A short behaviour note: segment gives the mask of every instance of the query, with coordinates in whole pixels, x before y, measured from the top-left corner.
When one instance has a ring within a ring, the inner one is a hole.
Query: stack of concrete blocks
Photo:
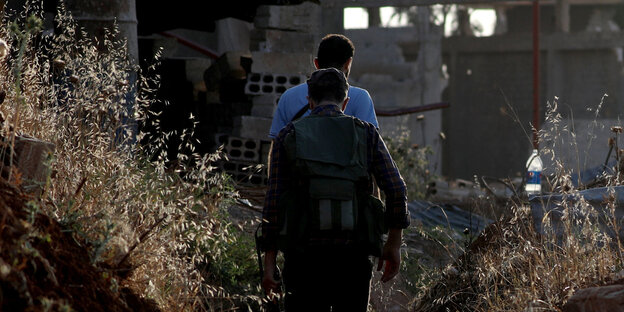
[[[319,5],[311,2],[306,2],[296,5],[264,5],[258,7],[253,29],[250,36],[250,46],[252,58],[251,73],[248,74],[245,93],[251,97],[252,103],[251,114],[234,117],[233,131],[231,137],[221,139],[230,160],[225,166],[224,170],[231,173],[240,182],[248,184],[266,183],[266,166],[260,174],[250,172],[244,169],[252,165],[267,164],[270,145],[269,133],[272,120],[280,95],[290,88],[304,82],[314,69],[313,58],[320,26],[321,10]],[[239,178],[252,177],[244,179]]]
[[[266,168],[262,166],[258,166],[263,159],[267,159],[270,151],[270,141],[239,137],[227,134],[217,134],[215,139],[218,145],[223,146],[225,155],[229,158],[218,163],[219,168],[233,177],[232,178],[239,184],[250,186],[259,186],[266,185],[268,180]]]
[[[442,92],[448,82],[442,73],[441,45],[442,28],[430,25],[429,12],[425,7],[419,7],[419,17],[417,25],[398,28],[390,28],[374,27],[366,29],[349,29],[344,32],[353,42],[355,47],[354,63],[349,78],[351,85],[364,88],[370,93],[376,110],[391,110],[412,107],[440,102]],[[416,114],[386,117],[377,116],[382,136],[387,137],[409,136],[411,143],[421,146],[429,146],[435,151],[440,150],[442,143],[440,136],[442,119],[442,112],[438,110]],[[436,153],[429,158],[431,172],[439,174],[442,162],[440,153]],[[413,57],[406,54],[402,46],[406,43],[417,43],[418,47],[417,56]]]

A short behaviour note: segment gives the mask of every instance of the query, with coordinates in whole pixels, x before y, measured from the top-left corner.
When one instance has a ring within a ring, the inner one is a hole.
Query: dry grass
[[[253,253],[246,244],[237,245],[231,227],[222,216],[224,203],[237,195],[226,177],[216,173],[211,165],[219,155],[201,155],[194,153],[193,130],[148,137],[139,131],[149,115],[157,82],[141,74],[135,77],[130,74],[139,69],[128,60],[125,43],[117,40],[113,29],[104,41],[96,43],[81,36],[70,16],[62,10],[57,17],[64,32],[43,38],[32,20],[27,30],[25,15],[13,27],[10,20],[4,20],[0,26],[0,38],[6,40],[11,53],[0,61],[0,91],[6,91],[6,98],[0,109],[4,117],[0,133],[5,147],[9,146],[14,135],[27,135],[54,143],[56,150],[50,164],[52,173],[43,187],[41,209],[64,223],[77,237],[89,243],[92,261],[129,272],[122,282],[155,301],[166,311],[201,310],[226,310],[240,303],[259,299],[246,291],[232,295],[215,274],[214,265],[222,265],[229,252],[240,252],[240,258],[253,262]],[[558,310],[574,291],[584,287],[604,284],[616,279],[622,267],[622,249],[619,239],[606,235],[599,227],[604,216],[587,203],[579,200],[562,202],[562,227],[548,226],[544,232],[535,231],[526,203],[519,202],[512,206],[513,215],[494,224],[450,266],[436,274],[415,303],[415,309],[421,311],[457,310],[462,311],[517,311],[531,307],[537,310]],[[554,191],[572,196],[578,193],[572,186],[566,164],[557,162],[553,151],[556,172],[550,181]],[[565,137],[559,131],[556,107],[551,107],[548,119],[551,126],[541,133],[541,140],[555,142]],[[175,159],[168,159],[165,146],[173,135],[181,137],[183,152]],[[618,233],[619,221],[612,215],[607,215],[605,224]],[[606,177],[607,185],[621,185],[621,176]],[[608,212],[614,213],[615,203],[612,197],[605,202]],[[14,183],[19,184],[19,176],[9,170]],[[234,268],[239,268],[241,263],[229,263]],[[29,13],[41,12],[33,7]]]
[[[0,91],[6,91],[6,98],[0,108],[5,120],[1,129],[4,146],[10,146],[12,136],[25,135],[54,143],[56,147],[54,157],[50,162],[51,174],[43,187],[41,198],[43,211],[61,221],[78,237],[88,243],[93,261],[118,269],[128,277],[122,282],[147,297],[154,299],[164,311],[211,310],[207,302],[232,297],[226,290],[211,282],[203,269],[220,257],[228,244],[235,240],[225,219],[219,217],[226,201],[236,196],[227,177],[217,173],[211,164],[220,156],[195,154],[192,129],[179,133],[164,133],[149,137],[139,131],[150,113],[149,107],[156,100],[154,96],[158,77],[143,76],[127,56],[126,44],[118,38],[113,28],[102,42],[94,42],[79,30],[69,14],[61,7],[57,19],[62,33],[44,36],[36,26],[30,25],[38,20],[27,16],[41,14],[41,10],[32,4],[22,17],[5,17],[0,26],[0,38],[5,39],[11,53],[0,61]],[[178,159],[167,159],[165,144],[172,135],[180,136],[183,145]],[[20,183],[14,173],[11,181]]]
[[[598,207],[587,202],[579,194],[580,189],[573,187],[571,168],[583,168],[580,164],[564,164],[556,154],[558,146],[571,146],[570,137],[576,138],[573,128],[562,125],[562,118],[556,102],[549,104],[545,127],[538,133],[543,146],[542,154],[550,158],[553,164],[553,173],[548,179],[553,193],[564,195],[562,200],[557,203],[559,213],[547,212],[539,222],[543,225],[536,229],[529,203],[524,199],[518,198],[508,206],[512,213],[490,226],[452,264],[437,272],[437,276],[414,301],[414,311],[559,311],[576,290],[588,287],[612,283],[621,278],[623,265],[622,248],[619,236],[608,234],[619,233],[621,221],[614,216],[617,204],[613,188]],[[602,176],[605,186],[621,185],[621,176],[616,174]]]

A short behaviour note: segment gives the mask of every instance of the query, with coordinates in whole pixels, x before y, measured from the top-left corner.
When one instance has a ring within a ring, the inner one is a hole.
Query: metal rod
[[[450,103],[441,102],[443,103],[436,103],[418,106],[414,107],[402,108],[391,110],[383,110],[375,109],[376,116],[396,116],[409,114],[427,111],[445,108],[450,107]]]
[[[533,136],[533,145],[534,149],[538,149],[539,145],[538,138],[538,132],[540,127],[539,120],[539,91],[540,79],[539,60],[540,52],[539,41],[540,29],[539,25],[540,19],[540,15],[539,0],[534,0],[533,3],[533,125],[534,129]]]
[[[165,31],[164,32],[160,32],[159,34],[164,36],[176,39],[179,43],[199,52],[210,57],[216,60],[219,56],[217,53],[207,48],[200,45],[175,34]]]

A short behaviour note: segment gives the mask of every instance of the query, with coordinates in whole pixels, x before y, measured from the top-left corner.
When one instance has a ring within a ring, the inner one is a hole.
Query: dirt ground
[[[127,288],[120,287],[121,278],[112,270],[92,265],[85,245],[69,231],[65,231],[56,221],[43,214],[37,212],[37,203],[4,180],[0,180],[0,311],[88,311],[92,312],[103,311],[159,311],[155,303],[142,299]]]

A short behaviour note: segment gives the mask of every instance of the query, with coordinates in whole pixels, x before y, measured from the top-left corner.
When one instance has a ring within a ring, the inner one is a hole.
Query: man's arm
[[[284,138],[293,128],[292,124],[290,123],[280,131],[277,138],[272,141],[270,156],[270,163],[268,173],[268,183],[264,201],[262,227],[262,233],[265,250],[277,250],[276,244],[279,231],[278,218],[279,213],[278,208],[278,200],[289,182],[288,170],[285,155],[285,149],[283,143]]]
[[[284,137],[293,129],[292,123],[290,123],[281,130],[276,139],[272,141],[270,156],[270,163],[268,175],[268,188],[265,197],[262,225],[263,249],[265,251],[264,270],[262,285],[268,295],[275,291],[279,285],[274,276],[276,268],[277,244],[277,239],[279,234],[278,213],[278,200],[285,188],[289,182],[289,178],[283,142]]]
[[[383,248],[382,255],[378,262],[377,272],[381,270],[385,261],[385,266],[381,281],[385,283],[386,282],[394,278],[398,274],[400,266],[400,249],[402,242],[402,229],[398,228],[389,228],[388,238]]]
[[[275,278],[277,251],[275,250],[265,250],[264,269],[264,273],[262,282],[262,286],[266,294],[270,296],[273,294],[278,292],[280,284]]]
[[[369,142],[371,149],[371,165],[372,172],[380,189],[384,192],[386,203],[386,208],[385,217],[386,225],[389,229],[388,238],[384,245],[381,258],[379,260],[377,270],[381,270],[385,261],[384,272],[382,276],[382,282],[386,282],[397,276],[400,266],[400,248],[402,241],[402,229],[407,228],[410,222],[409,215],[407,208],[407,193],[406,186],[385,144],[376,129],[369,127]]]

